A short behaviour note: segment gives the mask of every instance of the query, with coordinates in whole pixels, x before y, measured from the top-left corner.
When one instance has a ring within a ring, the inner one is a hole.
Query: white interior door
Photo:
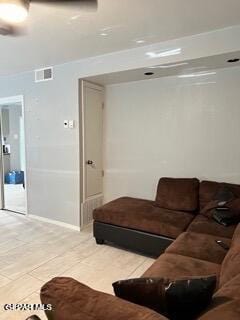
[[[83,81],[83,95],[84,117],[84,157],[85,171],[84,169],[85,177],[85,201],[89,198],[97,195],[102,194],[103,188],[103,159],[102,151],[103,127],[103,110],[104,92],[102,87]]]

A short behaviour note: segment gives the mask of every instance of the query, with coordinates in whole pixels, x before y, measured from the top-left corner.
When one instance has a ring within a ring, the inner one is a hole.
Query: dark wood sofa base
[[[140,252],[146,255],[154,257],[157,257],[175,240],[170,238],[141,231],[113,225],[100,222],[94,220],[94,228],[93,233],[97,244],[103,244],[104,241],[111,242],[118,245],[131,250]]]

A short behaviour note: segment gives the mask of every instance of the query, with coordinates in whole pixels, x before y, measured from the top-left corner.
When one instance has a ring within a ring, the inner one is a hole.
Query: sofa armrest
[[[103,293],[92,289],[71,278],[62,277],[58,277],[53,279],[44,285],[41,290],[41,299],[43,304],[51,304],[54,310],[45,312],[49,320],[96,320],[126,320],[124,319],[133,320],[166,320],[167,318],[149,309],[126,301],[109,294]]]

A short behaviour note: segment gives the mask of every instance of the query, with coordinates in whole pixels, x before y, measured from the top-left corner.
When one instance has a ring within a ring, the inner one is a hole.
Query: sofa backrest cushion
[[[221,268],[220,276],[219,287],[221,287],[231,280],[236,276],[240,274],[240,245],[234,244],[236,245],[231,245],[231,247],[224,259]]]
[[[240,300],[231,300],[223,299],[220,303],[215,306],[215,305],[212,306],[199,317],[196,319],[201,320],[236,320],[240,319]]]
[[[236,228],[233,235],[232,240],[231,246],[234,247],[232,246],[239,245],[240,247],[240,223],[239,223]]]
[[[159,207],[168,209],[173,210],[195,212],[198,208],[199,181],[197,178],[170,178],[164,177],[159,180],[156,197],[156,203]]]
[[[199,319],[204,320],[233,320],[240,319],[240,274],[235,277],[220,288],[215,293],[213,297],[212,302],[204,313]]]
[[[229,281],[224,285],[216,291],[213,297],[213,301],[217,302],[220,298],[224,298],[234,300],[240,300],[240,274],[239,274],[230,281]],[[240,317],[239,318],[240,320]]]
[[[237,184],[223,183],[212,181],[203,181],[200,183],[199,194],[199,202],[200,210],[204,209],[214,198],[217,193],[222,186],[226,186],[234,195],[237,198],[240,198],[240,185]],[[239,206],[238,201],[237,199],[233,202],[235,206]]]

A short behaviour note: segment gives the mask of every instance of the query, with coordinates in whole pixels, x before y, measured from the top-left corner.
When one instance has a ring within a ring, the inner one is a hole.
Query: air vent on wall
[[[47,68],[39,69],[35,70],[35,82],[39,82],[48,81],[53,79],[53,69],[54,68],[51,67]]]

